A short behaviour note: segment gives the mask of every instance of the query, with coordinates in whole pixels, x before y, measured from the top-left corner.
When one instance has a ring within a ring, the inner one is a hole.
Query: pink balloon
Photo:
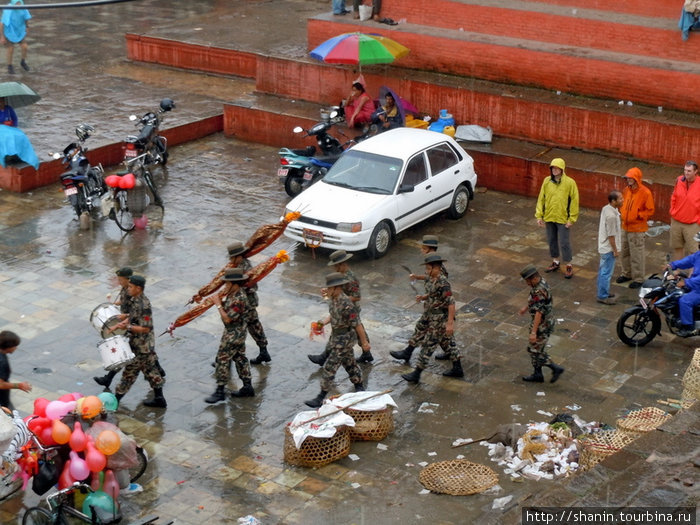
[[[74,401],[75,400],[72,394],[64,394],[58,398],[59,401],[66,402]]]
[[[65,415],[74,409],[76,405],[75,399],[68,402],[57,400],[49,403],[46,408],[46,416],[51,420],[58,419]]]
[[[71,394],[73,396],[73,400],[77,401],[79,399],[83,397],[84,397],[81,393],[75,392]]]
[[[87,442],[87,438],[85,434],[82,430],[80,422],[75,422],[73,430],[70,437],[69,444],[72,450],[78,452],[82,452],[86,447]]]
[[[94,473],[98,473],[104,469],[106,465],[106,458],[104,454],[97,449],[94,445],[91,440],[89,440],[86,447],[85,460],[90,471]]]
[[[114,499],[114,501],[117,501],[119,494],[119,485],[112,470],[106,470],[105,477],[102,490]]]
[[[69,471],[72,478],[78,481],[85,480],[89,476],[90,472],[87,463],[83,459],[78,456],[77,452],[71,450],[70,455],[70,467]]]

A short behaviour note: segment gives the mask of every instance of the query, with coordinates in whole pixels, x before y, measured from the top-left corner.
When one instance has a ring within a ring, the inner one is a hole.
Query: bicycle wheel
[[[123,231],[128,232],[134,229],[134,224],[133,217],[128,207],[127,196],[127,191],[119,191],[116,196],[113,210],[110,213],[110,218],[114,219],[118,227]]]
[[[41,507],[30,507],[25,513],[22,519],[22,525],[52,525],[56,522],[61,523],[58,519],[55,522],[50,512]]]
[[[150,171],[144,167],[143,173],[143,177],[145,181],[147,186],[151,192],[154,198],[154,203],[158,206],[164,211],[164,206],[162,201],[157,191],[155,184],[154,184],[152,175]]]
[[[137,447],[136,449],[138,460],[138,464],[130,469],[129,468],[130,482],[134,482],[142,476],[147,468],[148,460],[147,452],[141,447]]]

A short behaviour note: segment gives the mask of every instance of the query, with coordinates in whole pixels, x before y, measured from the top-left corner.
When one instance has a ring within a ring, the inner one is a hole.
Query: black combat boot
[[[553,363],[546,365],[553,371],[550,383],[553,383],[557,381],[560,376],[565,370],[564,368],[557,365]]]
[[[250,360],[250,363],[256,365],[260,364],[264,362],[271,362],[271,357],[268,352],[266,347],[260,347],[258,356],[255,358]]]
[[[98,376],[92,377],[97,384],[106,388],[109,388],[113,379],[117,374],[119,370],[112,370],[105,375],[100,377]]]
[[[163,395],[162,388],[154,388],[154,395],[152,399],[148,399],[143,402],[144,406],[152,407],[165,408],[167,407],[167,403]]]
[[[115,392],[115,396],[118,402],[123,398],[124,394],[116,393]]]
[[[355,383],[354,386],[356,392],[366,391],[366,389],[361,381],[360,383]]]
[[[464,374],[461,363],[461,360],[457,360],[452,362],[452,369],[443,373],[442,375],[448,377],[453,377],[460,378],[464,377]]]
[[[411,356],[415,348],[414,346],[408,345],[405,349],[401,351],[390,351],[390,355],[396,359],[403,360],[408,364],[410,361]]]
[[[327,356],[324,351],[324,353],[319,354],[315,355],[309,354],[307,356],[310,361],[315,364],[322,366],[324,365],[327,358]]]
[[[306,405],[312,408],[318,408],[322,406],[323,402],[324,399],[327,394],[327,391],[325,391],[321,390],[319,394],[314,398],[305,402]]]
[[[521,380],[528,382],[533,382],[540,383],[544,382],[544,379],[541,366],[533,366],[533,374],[529,376],[523,376]]]
[[[374,359],[373,354],[372,356],[371,351],[363,351],[361,355],[356,361],[358,363],[371,363]]]
[[[423,369],[419,368],[415,368],[413,372],[405,374],[402,374],[402,378],[409,382],[415,383],[419,383],[420,379],[420,376],[423,370]]]
[[[254,397],[255,393],[251,383],[251,379],[243,379],[243,386],[237,391],[231,392],[231,397],[235,398],[246,397]]]
[[[205,402],[211,404],[216,403],[225,399],[225,385],[218,385],[215,392],[206,398],[205,397]]]

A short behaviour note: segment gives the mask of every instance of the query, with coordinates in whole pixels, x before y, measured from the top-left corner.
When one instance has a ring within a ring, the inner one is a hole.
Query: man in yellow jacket
[[[572,250],[570,240],[570,227],[578,220],[579,210],[579,195],[576,182],[565,174],[565,161],[560,158],[554,158],[550,164],[550,176],[543,181],[537,201],[535,216],[540,227],[545,227],[552,263],[545,271],[550,272],[559,270],[561,265],[559,258],[560,254],[565,266],[565,278],[569,279],[573,277],[572,258]]]
[[[632,281],[628,287],[635,289],[640,287],[645,277],[645,233],[648,229],[648,221],[654,214],[654,202],[651,190],[642,184],[642,171],[636,166],[627,171],[624,177],[627,185],[622,192],[623,198],[623,205],[620,210],[622,223],[621,262],[622,269],[621,274],[616,280],[617,284]]]

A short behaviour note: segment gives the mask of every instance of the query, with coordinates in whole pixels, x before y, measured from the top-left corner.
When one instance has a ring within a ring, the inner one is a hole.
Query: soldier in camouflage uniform
[[[361,320],[359,319],[361,308],[360,303],[361,297],[359,281],[349,267],[347,262],[352,256],[352,254],[348,254],[343,250],[339,250],[331,253],[327,266],[334,266],[334,271],[346,275],[347,283],[342,286],[343,292],[353,303],[357,309],[358,321],[361,325]],[[328,346],[323,353],[316,355],[310,354],[306,356],[314,363],[323,366],[329,354]],[[363,351],[360,357],[356,359],[356,363],[371,363],[374,359],[370,351]]]
[[[117,327],[126,329],[129,339],[130,346],[135,358],[124,367],[120,382],[116,389],[116,396],[119,401],[136,380],[138,373],[142,372],[145,378],[153,389],[154,395],[152,399],[144,401],[144,406],[165,408],[167,404],[162,392],[162,388],[165,381],[160,372],[157,365],[157,356],[155,352],[155,339],[153,331],[153,322],[150,302],[143,292],[145,285],[145,278],[138,275],[132,275],[129,279],[128,292],[131,302],[127,316]]]
[[[323,325],[331,323],[332,331],[327,346],[329,350],[329,355],[323,366],[320,395],[304,403],[313,408],[317,408],[321,406],[325,397],[330,389],[337,370],[341,365],[345,368],[356,391],[364,391],[361,372],[355,360],[353,349],[359,338],[360,345],[364,351],[369,351],[371,348],[364,329],[359,320],[356,308],[350,299],[343,293],[342,286],[347,283],[347,279],[342,273],[334,272],[326,276],[326,286],[328,290],[329,304],[329,316],[317,322]]]
[[[244,270],[241,268],[227,269],[222,279],[225,283],[223,301],[219,293],[213,294],[212,299],[218,310],[225,327],[217,354],[215,376],[217,384],[217,390],[204,401],[208,403],[215,403],[225,399],[225,387],[229,381],[231,360],[235,363],[238,375],[244,385],[237,391],[231,393],[231,397],[254,397],[254,391],[251,381],[251,372],[248,359],[245,354],[246,327],[253,319],[254,308],[250,304],[248,295],[240,285],[247,280]]]
[[[530,356],[534,372],[529,376],[521,377],[525,381],[542,383],[544,379],[542,372],[542,366],[550,367],[553,373],[550,382],[554,384],[565,369],[553,363],[546,350],[546,344],[554,329],[553,304],[549,286],[533,265],[528,265],[520,271],[521,276],[531,288],[527,305],[520,309],[519,314],[523,315],[528,312],[532,315],[527,350]]]
[[[397,359],[403,360],[408,364],[415,348],[421,346],[427,334],[428,330],[427,318],[423,315],[416,324],[412,335],[405,349],[401,351],[391,351],[390,355]],[[438,237],[433,235],[425,235],[422,240],[421,249],[421,253],[424,257],[437,251],[438,245]],[[412,281],[423,280],[427,296],[430,278],[425,274],[416,274],[410,273],[409,277]],[[438,360],[445,360],[449,359],[448,348],[449,344],[441,342],[443,352],[434,357]],[[440,262],[440,273],[447,279],[448,273],[444,265]],[[424,303],[424,313],[427,309],[427,304]]]
[[[429,359],[437,345],[442,345],[452,363],[452,369],[444,372],[442,376],[453,377],[463,377],[464,373],[461,364],[461,358],[454,339],[455,304],[450,285],[441,270],[442,264],[445,260],[438,253],[433,253],[425,257],[426,275],[426,295],[416,296],[417,301],[425,301],[426,305],[424,313],[420,320],[426,324],[426,333],[423,339],[420,354],[414,371],[409,374],[403,374],[402,378],[410,382],[418,383],[422,372],[427,366]]]

